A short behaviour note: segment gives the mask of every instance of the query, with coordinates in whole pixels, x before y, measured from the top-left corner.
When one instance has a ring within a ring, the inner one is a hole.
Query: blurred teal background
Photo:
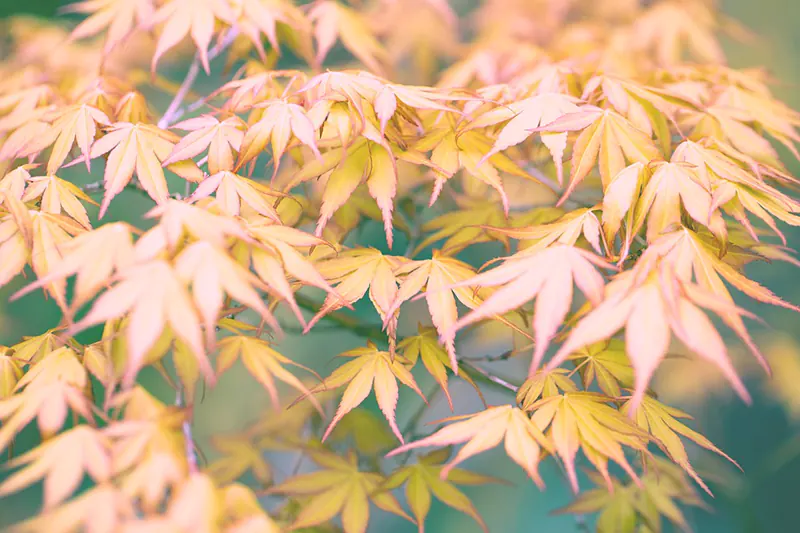
[[[800,444],[800,430],[779,404],[762,393],[761,381],[749,384],[755,398],[753,406],[746,406],[730,394],[710,399],[708,404],[692,411],[697,419],[695,426],[742,465],[745,474],[713,481],[718,464],[705,455],[693,459],[701,473],[706,470],[717,499],[708,502],[714,511],[686,510],[693,529],[701,533],[786,533],[800,531]],[[467,489],[493,533],[568,533],[582,531],[572,516],[552,516],[551,511],[570,502],[571,496],[552,460],[542,467],[548,490],[541,492],[499,453],[489,453],[468,462],[467,468],[509,479],[513,486]],[[724,0],[721,8],[730,16],[744,23],[758,35],[758,42],[743,44],[726,42],[732,66],[766,66],[779,82],[773,90],[795,109],[800,108],[800,38],[798,34],[800,2],[793,0]],[[211,433],[234,431],[256,418],[269,404],[261,389],[242,385],[251,382],[238,367],[226,374],[217,389],[208,393],[198,408],[195,431],[202,447]],[[0,290],[0,344],[14,344],[22,335],[35,335],[57,324],[59,316],[55,305],[33,295],[8,305],[7,297],[22,284]],[[335,354],[358,345],[361,340],[339,332],[314,334],[313,338],[290,337],[280,348],[308,359],[328,360]],[[800,273],[789,264],[753,265],[747,272],[789,301],[800,305]],[[800,341],[800,319],[791,312],[767,306],[753,306],[748,301],[746,306],[764,318],[769,327],[754,325],[753,330],[759,338],[768,340],[780,331],[794,335]],[[0,500],[0,528],[36,512],[40,502],[37,489]],[[445,533],[478,530],[472,520],[435,503],[426,530]],[[24,13],[52,17],[63,3],[55,0],[0,1],[0,17]],[[137,193],[124,192],[125,200],[114,202],[108,219],[137,219],[149,206]],[[373,524],[372,531],[405,533],[415,530],[412,525],[390,518]],[[479,405],[469,390],[456,388],[454,393],[465,399],[461,411],[472,412]],[[36,433],[27,430],[17,444],[20,451],[35,443]],[[440,404],[423,421],[432,420],[445,415]],[[800,244],[800,231],[788,231],[789,244]],[[789,157],[784,158],[795,175],[800,175],[800,165]],[[485,346],[464,347],[480,355]],[[516,369],[508,367],[508,376]],[[496,396],[495,403],[505,400]]]

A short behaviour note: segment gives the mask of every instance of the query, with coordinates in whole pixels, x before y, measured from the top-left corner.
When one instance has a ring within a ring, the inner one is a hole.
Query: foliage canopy
[[[787,172],[776,145],[798,158],[800,115],[771,96],[764,72],[729,68],[717,39],[722,32],[741,37],[746,31],[719,14],[713,0],[487,0],[464,18],[445,0],[317,1],[296,5],[289,0],[85,0],[67,7],[77,24],[10,19],[0,64],[0,286],[30,278],[13,299],[41,290],[61,308],[63,320],[55,328],[0,350],[0,451],[10,451],[18,432],[35,423],[42,444],[6,462],[14,471],[0,487],[3,496],[43,482],[42,514],[16,526],[18,531],[195,532],[366,531],[376,509],[402,517],[423,532],[433,499],[466,514],[485,530],[479,507],[458,486],[503,482],[459,467],[467,459],[497,446],[541,488],[540,462],[557,461],[578,498],[564,512],[598,513],[598,532],[660,531],[662,519],[689,528],[679,505],[702,505],[695,487],[711,491],[690,462],[688,441],[733,461],[692,426],[689,415],[661,402],[650,380],[676,345],[714,365],[743,400],[750,400],[719,327],[730,329],[765,368],[769,367],[744,322],[753,316],[736,305],[730,288],[760,302],[800,311],[744,274],[745,264],[758,260],[796,262],[779,225],[800,225],[798,181]],[[275,409],[241,433],[214,437],[215,459],[206,461],[194,442],[192,415],[202,391],[238,362],[267,392]],[[364,338],[320,374],[280,344],[295,328],[311,336],[326,323]],[[453,412],[470,401],[451,386],[467,382],[484,408],[424,427],[418,422],[440,392]],[[130,191],[146,195],[153,206],[140,221],[108,222],[109,210]],[[154,367],[175,392],[175,405],[160,402],[137,381],[144,367]],[[464,352],[483,330],[512,348],[500,356],[466,357]],[[528,378],[515,384],[496,373],[509,358],[525,360]],[[303,458],[287,476],[273,467],[274,453]],[[204,71],[219,87],[199,93],[194,84]],[[168,64],[187,74],[178,85],[162,75]],[[371,319],[350,310],[368,295]],[[597,487],[581,492],[580,465]],[[492,255],[481,269],[469,261],[489,248]],[[382,228],[382,243],[369,240],[372,226]],[[504,401],[487,406],[490,389]],[[406,402],[418,411],[398,417]]]

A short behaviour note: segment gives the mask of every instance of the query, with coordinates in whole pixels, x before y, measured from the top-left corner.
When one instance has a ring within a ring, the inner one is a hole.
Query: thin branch
[[[192,433],[191,420],[187,419],[182,424],[182,431],[184,436],[188,468],[190,473],[196,473],[198,470],[198,462]],[[179,388],[176,392],[175,405],[180,408],[183,407],[183,399],[181,390]]]
[[[200,55],[199,51],[192,62],[182,83],[173,99],[162,117],[158,122],[158,127],[162,129],[166,129],[176,122],[185,112],[186,110],[181,107],[186,97],[189,93],[200,71]],[[236,27],[232,27],[222,40],[213,48],[209,51],[208,56],[209,61],[215,58],[231,45],[238,35],[239,31]]]
[[[500,377],[495,375],[476,365],[472,362],[467,360],[459,359],[463,371],[466,371],[473,379],[477,379],[486,383],[489,383],[504,389],[515,393],[515,395],[521,386],[512,383]]]

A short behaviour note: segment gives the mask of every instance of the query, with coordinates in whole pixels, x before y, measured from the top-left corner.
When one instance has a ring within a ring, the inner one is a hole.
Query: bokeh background
[[[744,473],[707,454],[697,454],[691,459],[717,496],[708,502],[712,510],[690,509],[686,512],[694,531],[702,533],[792,533],[800,529],[800,317],[786,310],[741,302],[762,317],[769,326],[753,325],[754,333],[776,364],[778,376],[772,383],[756,371],[747,372],[755,403],[751,407],[741,403],[713,371],[677,360],[659,374],[658,389],[670,404],[682,407],[696,416],[695,426],[740,464]],[[569,503],[571,496],[552,460],[542,468],[548,490],[541,492],[499,453],[488,453],[467,463],[468,468],[508,479],[511,486],[467,489],[492,532],[508,533],[523,532],[562,533],[585,531],[592,525],[579,523],[571,516],[554,515],[551,511]],[[775,93],[794,108],[800,110],[800,31],[800,0],[723,0],[720,9],[753,30],[759,38],[746,44],[726,42],[730,63],[736,67],[765,66],[776,78]],[[217,388],[206,393],[197,408],[195,431],[201,447],[206,449],[210,434],[234,431],[260,416],[269,405],[265,394],[238,368],[225,375]],[[59,322],[57,307],[35,295],[7,304],[8,296],[19,287],[20,283],[0,290],[0,344],[15,344],[21,336],[38,334]],[[329,361],[339,351],[357,346],[360,340],[340,331],[316,333],[311,338],[289,337],[280,348],[304,359]],[[800,304],[800,271],[790,264],[748,266],[748,274],[793,303]],[[37,512],[40,504],[39,487],[0,501],[0,529]],[[57,0],[0,0],[0,18],[24,14],[53,18],[65,2]],[[470,519],[435,503],[427,525],[430,532],[479,531]],[[113,204],[108,220],[137,220],[148,207],[148,202],[135,193],[126,192]],[[373,524],[373,531],[400,533],[415,531],[410,524],[389,518]],[[461,411],[472,412],[480,405],[467,388],[453,392],[464,398]],[[482,355],[501,348],[477,341],[460,353]],[[36,444],[36,432],[27,430],[17,442],[17,452]],[[167,401],[169,392],[155,375],[143,377]],[[443,417],[442,406],[434,407],[422,421]],[[800,175],[800,164],[783,154],[794,175]],[[796,247],[800,241],[800,231],[788,231],[787,236]],[[409,416],[401,396],[400,421]],[[504,370],[509,376],[519,368],[510,363]],[[278,463],[276,475],[291,467]],[[746,358],[740,358],[741,368],[747,370]],[[413,312],[405,314],[415,320]]]

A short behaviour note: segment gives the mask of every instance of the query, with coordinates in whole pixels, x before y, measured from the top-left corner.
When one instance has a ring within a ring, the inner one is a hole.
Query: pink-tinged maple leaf
[[[71,335],[91,326],[129,315],[126,338],[128,347],[128,358],[124,384],[131,386],[148,352],[158,340],[165,326],[170,326],[175,335],[189,347],[198,361],[200,369],[210,382],[214,382],[214,372],[205,354],[199,317],[188,291],[172,266],[162,259],[135,265],[122,272],[117,283],[97,299],[87,315],[70,328]]]
[[[390,452],[387,456],[393,456],[416,448],[434,446],[441,447],[456,444],[467,443],[447,465],[440,472],[441,479],[446,479],[451,470],[466,459],[495,447],[504,441],[506,455],[523,469],[541,489],[544,485],[537,470],[542,448],[552,452],[552,447],[539,428],[521,409],[507,405],[489,408],[476,414],[446,418],[441,422],[456,422],[441,429],[432,435],[415,442],[406,444]]]
[[[640,404],[652,376],[666,355],[673,334],[695,353],[719,367],[739,395],[749,403],[750,397],[730,360],[723,340],[708,317],[701,309],[707,309],[722,317],[728,314],[748,315],[731,302],[708,291],[696,284],[680,279],[670,265],[655,258],[642,256],[634,270],[621,273],[606,286],[606,296],[603,302],[580,321],[548,364],[547,369],[553,369],[580,348],[611,337],[625,326],[626,350],[635,372],[634,392],[631,402],[631,413]]]
[[[482,320],[503,314],[518,308],[531,300],[536,299],[533,322],[536,344],[530,370],[531,374],[537,369],[552,339],[563,322],[571,306],[573,298],[573,283],[577,285],[593,305],[598,306],[603,298],[604,280],[597,268],[613,268],[613,266],[591,253],[573,246],[556,244],[542,250],[522,251],[505,259],[501,266],[450,286],[493,287],[502,286],[477,307],[450,326],[442,335],[445,344],[453,344],[456,331]]]
[[[189,34],[196,46],[201,63],[206,73],[210,72],[208,49],[213,36],[217,20],[229,23],[233,23],[234,13],[229,3],[224,0],[172,0],[163,4],[151,17],[146,24],[150,27],[163,23],[151,64],[151,70],[155,72],[158,62],[163,55],[182,41]]]
[[[74,13],[89,14],[91,15],[75,27],[70,36],[71,39],[82,39],[94,36],[106,29],[106,36],[102,54],[107,56],[118,45],[125,41],[133,32],[137,26],[143,26],[152,16],[154,12],[153,0],[85,0],[65,7],[65,11]]]
[[[172,128],[191,132],[178,142],[173,148],[171,153],[161,164],[165,166],[184,160],[194,158],[207,149],[208,153],[208,172],[213,175],[221,171],[232,170],[235,161],[234,152],[239,153],[244,135],[245,122],[235,116],[229,117],[221,121],[210,115],[203,116],[189,119],[176,124]]]

